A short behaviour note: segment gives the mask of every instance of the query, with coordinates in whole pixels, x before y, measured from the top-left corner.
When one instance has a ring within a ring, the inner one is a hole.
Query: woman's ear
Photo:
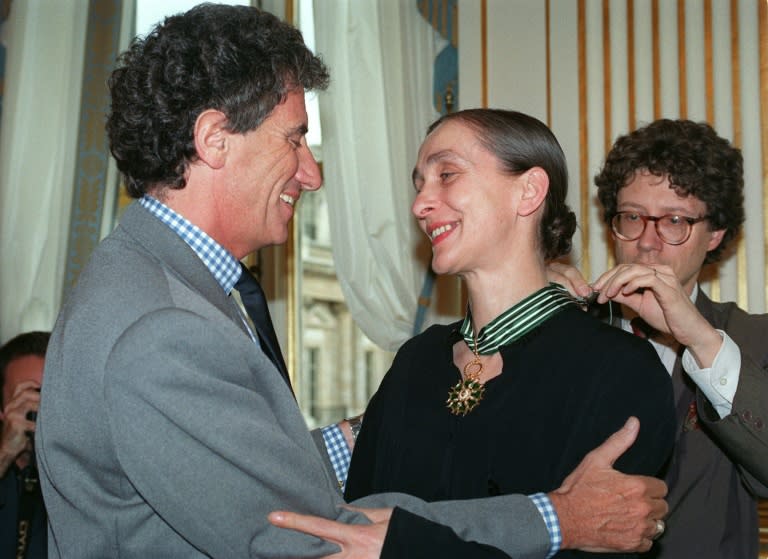
[[[549,184],[549,179],[548,175],[544,169],[540,167],[532,167],[521,176],[522,182],[522,189],[520,201],[518,208],[518,214],[522,216],[527,216],[535,212],[543,204],[548,192]]]
[[[198,159],[211,168],[218,169],[222,167],[226,159],[227,143],[229,132],[226,127],[228,119],[221,111],[211,109],[201,112],[196,121],[194,131],[194,141]]]

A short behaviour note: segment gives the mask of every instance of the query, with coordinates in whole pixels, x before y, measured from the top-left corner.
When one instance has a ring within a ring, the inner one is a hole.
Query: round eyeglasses
[[[657,235],[662,241],[671,245],[679,245],[686,242],[690,237],[693,225],[697,223],[708,219],[708,215],[697,218],[677,215],[649,216],[630,211],[622,211],[613,216],[611,220],[611,228],[616,237],[625,241],[634,241],[642,236],[649,221],[653,221]]]

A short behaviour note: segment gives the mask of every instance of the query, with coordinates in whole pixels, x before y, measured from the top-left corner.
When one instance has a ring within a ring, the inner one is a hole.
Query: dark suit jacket
[[[7,558],[15,557],[18,543],[18,526],[22,495],[21,481],[22,472],[18,471],[15,465],[11,465],[5,475],[0,478],[0,557]],[[29,525],[27,535],[27,546],[25,559],[46,559],[47,552],[46,513],[39,487],[32,493],[24,496],[30,500],[28,505],[30,512]]]
[[[760,497],[768,498],[768,409],[768,315],[753,315],[745,312],[732,303],[714,303],[701,292],[696,305],[702,313],[715,327],[726,331],[740,348],[742,361],[738,386],[734,399],[731,414],[721,420],[706,398],[698,390],[697,397],[699,416],[715,437],[740,466],[745,483]]]
[[[136,203],[127,209],[118,228],[99,245],[61,312],[49,344],[36,441],[42,488],[48,509],[51,557],[191,558],[300,557],[324,555],[337,550],[336,546],[292,531],[273,528],[265,518],[272,509],[295,510],[350,522],[365,522],[359,514],[342,509],[334,475],[326,469],[288,386],[260,348],[249,338],[235,305],[191,249],[173,232]],[[471,502],[427,504],[404,495],[383,495],[359,504],[370,506],[399,505],[424,518],[451,526],[461,537],[497,544],[513,555],[542,557],[549,544],[543,521],[526,496],[515,496]],[[400,533],[413,535],[418,526],[398,510],[384,548],[397,551],[409,547]]]
[[[667,559],[694,557],[698,559],[743,559],[757,556],[757,520],[755,495],[768,497],[768,428],[764,425],[768,418],[768,340],[765,334],[768,323],[768,315],[749,315],[732,303],[714,303],[700,290],[695,305],[712,326],[727,332],[741,350],[740,378],[731,414],[722,420],[682,369],[680,360],[681,348],[672,375],[677,409],[678,429],[676,446],[666,474],[669,491],[668,500],[670,507],[666,533],[655,545],[651,556]]]

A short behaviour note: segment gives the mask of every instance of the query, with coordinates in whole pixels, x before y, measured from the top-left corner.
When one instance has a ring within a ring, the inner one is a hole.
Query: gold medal
[[[465,416],[475,408],[483,398],[485,388],[480,379],[483,369],[480,354],[487,356],[499,352],[501,347],[509,345],[522,337],[555,314],[576,303],[564,287],[554,284],[549,285],[529,295],[486,324],[477,334],[473,328],[471,309],[468,304],[466,317],[459,328],[460,334],[474,355],[473,359],[464,367],[462,380],[450,389],[446,403],[451,413],[455,415]]]
[[[464,367],[464,379],[460,381],[449,390],[448,398],[446,401],[447,406],[451,413],[455,415],[465,416],[475,408],[483,398],[485,387],[479,380],[483,367],[478,355],[475,352],[475,358]]]

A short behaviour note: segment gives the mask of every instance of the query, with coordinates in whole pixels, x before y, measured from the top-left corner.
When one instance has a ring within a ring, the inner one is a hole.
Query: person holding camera
[[[14,337],[0,348],[0,381],[2,410],[0,416],[2,427],[0,434],[0,557],[13,557],[17,559],[41,559],[47,557],[46,513],[40,489],[34,452],[34,442],[35,422],[39,405],[45,355],[49,337],[49,332],[27,332]]]

